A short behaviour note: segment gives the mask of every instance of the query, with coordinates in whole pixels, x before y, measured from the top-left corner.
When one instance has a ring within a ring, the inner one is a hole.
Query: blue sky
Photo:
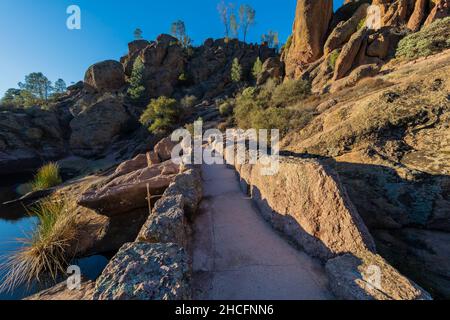
[[[220,0],[126,0],[0,0],[0,38],[2,42],[2,50],[0,50],[0,97],[9,87],[16,87],[18,82],[23,80],[24,76],[31,72],[43,72],[52,82],[61,77],[69,84],[83,79],[85,70],[93,63],[108,59],[118,59],[127,52],[127,43],[133,39],[133,31],[137,26],[143,30],[145,39],[155,39],[160,33],[169,33],[171,22],[180,19],[185,21],[188,33],[197,46],[209,37],[218,38],[223,36],[223,28],[217,14],[217,4]],[[280,32],[280,41],[284,42],[291,31],[295,12],[296,0],[249,0],[237,1],[230,0],[236,4],[245,3],[252,5],[256,10],[256,25],[249,31],[248,42],[259,42],[261,35],[271,29]],[[82,19],[82,30],[67,30],[66,25],[67,16],[66,11],[68,6],[73,4],[81,7]],[[344,0],[335,0],[335,7],[340,5]]]

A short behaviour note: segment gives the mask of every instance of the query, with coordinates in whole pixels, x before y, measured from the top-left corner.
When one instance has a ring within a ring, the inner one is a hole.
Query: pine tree
[[[233,82],[237,83],[241,81],[242,79],[242,68],[237,57],[233,61],[232,67],[231,70],[231,78]]]
[[[135,61],[133,65],[133,68],[131,76],[129,80],[129,82],[130,86],[128,90],[128,94],[133,100],[138,101],[142,99],[145,92],[144,81],[144,71],[145,67],[140,57],[138,57]]]
[[[256,80],[261,73],[262,71],[262,62],[259,57],[258,57],[253,66],[252,70],[252,74],[255,80]]]

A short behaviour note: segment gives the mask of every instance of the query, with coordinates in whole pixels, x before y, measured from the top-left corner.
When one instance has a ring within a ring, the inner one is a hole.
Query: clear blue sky
[[[223,28],[217,15],[217,0],[99,0],[0,0],[0,38],[2,42],[0,53],[0,97],[9,87],[16,87],[18,82],[23,80],[24,76],[31,72],[43,72],[52,82],[61,77],[69,84],[83,79],[85,70],[93,63],[107,59],[118,59],[127,52],[127,43],[133,39],[132,33],[137,26],[143,30],[145,39],[155,39],[157,35],[169,32],[171,23],[178,19],[184,20],[189,34],[194,40],[194,45],[199,45],[208,37],[218,38],[223,36]],[[238,1],[229,0],[235,3],[247,3],[253,6],[257,12],[256,19],[257,23],[249,32],[248,41],[257,42],[263,33],[271,29],[280,32],[280,41],[284,42],[291,32],[295,12],[296,0],[246,0]],[[82,30],[71,30],[66,29],[67,7],[74,4],[81,8],[82,18]],[[340,6],[343,0],[335,0],[335,7]]]

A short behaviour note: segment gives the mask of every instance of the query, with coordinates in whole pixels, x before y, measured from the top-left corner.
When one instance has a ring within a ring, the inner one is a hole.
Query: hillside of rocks
[[[448,297],[450,292],[448,250],[450,214],[450,159],[449,155],[450,141],[450,84],[448,75],[450,71],[450,50],[408,62],[394,58],[399,39],[414,31],[418,32],[437,19],[449,15],[448,1],[378,1],[372,3],[381,5],[382,25],[378,31],[365,28],[357,29],[357,23],[366,15],[367,1],[350,1],[332,16],[331,1],[299,1],[291,46],[284,53],[287,77],[312,81],[313,90],[320,93],[320,98],[311,105],[316,108],[316,116],[307,126],[298,131],[291,131],[282,142],[282,149],[293,155],[308,155],[325,159],[339,174],[345,187],[376,242],[378,252],[402,272],[439,297]],[[317,22],[310,13],[329,11],[329,15],[320,15],[324,26],[331,24],[331,28],[315,29]],[[339,52],[334,69],[330,67],[329,60],[334,51]]]
[[[193,95],[197,102],[178,123],[180,127],[202,117],[205,127],[235,127],[236,114],[224,116],[217,103],[240,98],[247,86],[258,92],[273,80],[278,86],[300,80],[310,85],[309,97],[290,103],[285,109],[313,110],[301,128],[289,127],[281,142],[282,162],[280,174],[267,178],[257,174],[258,166],[246,165],[235,167],[242,188],[255,202],[266,222],[318,262],[327,274],[334,294],[346,299],[426,299],[450,297],[450,165],[450,44],[441,33],[434,38],[434,49],[420,57],[399,57],[399,42],[414,33],[420,40],[434,23],[441,21],[445,37],[450,29],[450,0],[375,0],[348,1],[333,13],[333,0],[298,0],[292,34],[280,53],[264,44],[247,44],[234,39],[207,39],[200,47],[184,48],[171,36],[163,34],[153,41],[141,40],[130,42],[128,54],[118,60],[101,61],[88,68],[84,80],[69,88],[67,93],[47,108],[0,109],[0,175],[35,169],[48,160],[60,160],[62,169],[73,170],[80,178],[58,187],[52,196],[67,198],[80,227],[71,254],[78,257],[111,252],[116,253],[94,286],[92,282],[85,284],[90,293],[79,298],[98,299],[185,299],[190,297],[189,287],[192,265],[189,251],[202,198],[201,168],[176,166],[169,159],[174,144],[165,136],[152,134],[138,121],[150,99],[165,96],[179,100]],[[364,276],[360,269],[374,263],[383,265],[385,291],[366,292],[358,286]],[[134,64],[139,57],[144,65],[144,102],[133,101],[127,94]],[[245,80],[238,84],[231,80],[231,66],[236,57],[240,62]],[[258,57],[264,64],[257,80],[249,76]],[[130,284],[125,279],[139,279]],[[374,19],[379,11],[381,20]]]

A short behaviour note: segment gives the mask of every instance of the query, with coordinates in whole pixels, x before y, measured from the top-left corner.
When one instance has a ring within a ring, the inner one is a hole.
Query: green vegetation
[[[129,88],[127,92],[131,99],[137,102],[142,100],[144,96],[146,90],[144,84],[144,73],[145,67],[142,60],[139,56],[133,64],[133,68],[131,76],[129,80],[129,84],[130,84]]]
[[[140,28],[136,28],[133,34],[134,35],[134,39],[137,40],[142,40],[143,38],[143,32]]]
[[[65,273],[69,260],[69,250],[76,238],[76,230],[75,215],[71,214],[67,207],[67,202],[64,200],[56,201],[46,198],[29,211],[29,214],[37,218],[35,229],[26,239],[18,240],[24,245],[10,256],[5,264],[1,266],[2,271],[7,271],[0,287],[0,291],[10,291],[19,286],[25,284],[30,285],[34,283],[49,280],[49,278],[55,282],[58,276]]]
[[[31,183],[32,189],[34,191],[44,190],[58,185],[62,183],[62,179],[60,175],[59,168],[58,164],[51,162],[41,167],[38,171]]]
[[[253,66],[252,70],[252,74],[255,80],[258,78],[262,71],[262,68],[263,64],[259,57],[258,57]]]
[[[181,106],[185,109],[190,109],[194,107],[198,100],[196,96],[192,95],[186,95],[186,96],[182,98],[180,102]]]
[[[446,49],[450,48],[450,17],[437,20],[419,31],[411,34],[402,39],[399,43],[396,54],[397,58],[410,60],[431,55],[442,51]]]
[[[232,114],[233,112],[234,99],[228,99],[226,100],[220,104],[219,109],[219,111],[222,116],[226,117]]]
[[[186,28],[184,21],[180,20],[176,20],[178,21],[173,22],[171,26],[171,35],[176,38],[178,39],[180,45],[184,48],[188,48],[192,46],[192,39],[187,35]]]
[[[366,18],[363,18],[363,19],[359,21],[357,28],[357,30],[359,30],[366,26]]]
[[[242,79],[242,68],[239,62],[238,58],[234,58],[232,65],[231,72],[231,78],[233,82],[237,83],[241,81]]]
[[[25,81],[18,83],[18,88],[11,88],[6,91],[4,96],[0,101],[0,106],[8,108],[26,108],[35,106],[46,107],[50,102],[63,94],[66,90],[66,84],[63,79],[59,79],[55,82],[55,86],[52,86],[52,82],[48,80],[48,78],[40,72],[35,73],[31,73],[25,77]]]
[[[273,90],[271,102],[275,107],[285,107],[293,104],[308,97],[311,93],[311,86],[309,82],[304,80],[289,80],[278,86]]]
[[[241,94],[237,96],[234,109],[235,122],[239,128],[246,129],[252,128],[257,129],[279,129],[281,134],[284,135],[290,130],[298,129],[303,127],[313,118],[314,109],[306,107],[302,104],[302,100],[310,95],[310,85],[306,82],[301,80],[291,81],[278,85],[273,80],[269,80],[263,87],[250,87],[245,89]]]
[[[251,26],[255,25],[256,10],[247,4],[243,4],[239,6],[238,13],[238,19],[235,12],[235,5],[232,3],[226,3],[222,0],[217,7],[219,14],[221,20],[225,28],[225,39],[229,39],[230,35],[238,39],[239,30],[242,30],[243,38],[244,43],[247,37],[248,32]]]
[[[268,47],[276,49],[277,52],[279,49],[279,36],[278,32],[275,32],[271,30],[269,30],[267,34],[262,35],[261,40],[263,43],[267,43]]]
[[[289,50],[292,44],[293,35],[290,35],[287,40],[285,44],[284,45],[281,50]]]
[[[328,63],[330,67],[334,70],[336,65],[336,62],[340,55],[340,51],[339,49],[335,49],[335,50],[331,52],[328,58]]]
[[[245,4],[244,4],[239,7],[239,23],[243,33],[243,41],[246,42],[246,39],[249,28],[255,24],[256,10],[249,5]]]
[[[155,134],[165,134],[175,126],[179,120],[181,116],[181,110],[177,101],[173,99],[163,96],[156,99],[152,99],[140,118],[140,122],[149,129],[149,131]]]

